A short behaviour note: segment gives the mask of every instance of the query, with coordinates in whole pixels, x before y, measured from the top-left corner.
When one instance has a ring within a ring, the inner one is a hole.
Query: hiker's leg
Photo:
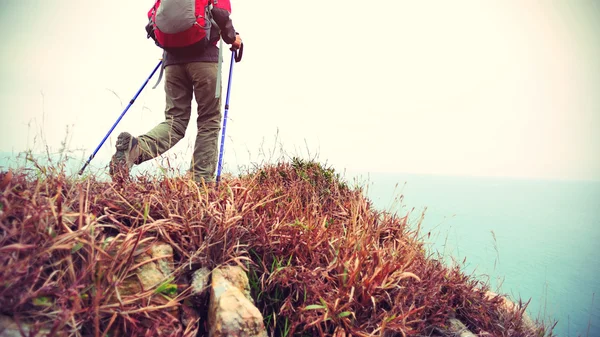
[[[166,99],[165,120],[156,126],[147,133],[138,137],[140,151],[140,155],[135,164],[138,164],[156,157],[162,154],[171,148],[183,138],[190,119],[191,111],[191,103],[193,91],[193,84],[186,71],[185,65],[170,65],[165,68],[165,84],[164,84]]]
[[[215,180],[215,172],[217,163],[218,149],[218,139],[221,123],[220,98],[215,98],[218,64],[207,62],[195,62],[187,65],[194,84],[194,95],[198,106],[197,131],[193,158],[191,164],[191,170],[196,181],[198,181],[202,178],[206,181],[210,182]]]

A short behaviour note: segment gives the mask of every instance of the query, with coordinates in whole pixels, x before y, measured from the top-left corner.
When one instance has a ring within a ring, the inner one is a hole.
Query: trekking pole
[[[150,75],[146,80],[141,87],[130,101],[128,105],[124,110],[105,136],[95,150],[90,156],[86,163],[84,165],[79,172],[79,175],[82,175],[83,172],[88,165],[95,156],[101,147],[117,125],[123,117],[128,110],[133,104],[139,95],[153,76],[162,63],[162,59],[156,66]]]
[[[243,53],[243,43],[242,43],[239,50],[233,51],[231,56],[230,67],[227,90],[225,106],[223,122],[223,126],[221,136],[221,141],[219,154],[218,165],[218,169],[217,173],[216,182],[217,186],[219,185],[221,172],[222,168],[222,160],[223,156],[226,127],[228,117],[229,103],[230,94],[234,61],[237,62],[241,61]]]

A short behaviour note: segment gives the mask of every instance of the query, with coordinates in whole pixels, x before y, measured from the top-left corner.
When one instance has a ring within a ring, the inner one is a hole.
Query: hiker
[[[148,37],[152,37],[158,45],[164,49],[163,62],[165,77],[164,87],[166,96],[165,120],[146,133],[135,138],[128,132],[119,133],[116,144],[116,152],[110,161],[109,172],[114,182],[128,178],[131,167],[161,155],[170,149],[183,138],[191,116],[192,96],[197,102],[197,132],[189,175],[197,182],[203,181],[210,183],[214,182],[218,151],[218,137],[221,126],[221,104],[220,95],[216,95],[217,85],[219,50],[217,44],[220,36],[234,51],[240,49],[242,42],[241,37],[235,30],[230,17],[231,7],[228,0],[196,0],[196,10],[200,2],[204,1],[206,22],[199,24],[193,21],[186,33],[197,27],[207,28],[212,21],[212,27],[207,31],[203,40],[180,48],[182,38],[169,41],[160,29],[172,28],[185,20],[179,18],[162,26],[160,20],[166,21],[164,13],[173,13],[172,9],[163,8],[174,3],[180,7],[192,3],[190,11],[194,15],[194,3],[189,1],[173,0],[163,0],[162,4],[158,1],[148,14],[150,21],[147,27]],[[198,12],[191,20],[204,20]]]

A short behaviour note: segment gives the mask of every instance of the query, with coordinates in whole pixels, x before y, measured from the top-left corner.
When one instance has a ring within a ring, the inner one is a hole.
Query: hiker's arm
[[[224,41],[228,44],[234,44],[236,41],[236,32],[233,26],[232,20],[231,20],[229,11],[225,9],[216,7],[212,9],[213,18],[219,27],[221,31],[221,35]]]

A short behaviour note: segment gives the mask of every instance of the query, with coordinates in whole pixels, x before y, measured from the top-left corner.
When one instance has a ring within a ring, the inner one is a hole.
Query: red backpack
[[[219,30],[219,28],[212,19],[212,6],[222,8],[231,12],[230,0],[157,0],[148,13],[149,22],[146,28],[148,34],[148,38],[152,38],[158,46],[168,51],[175,52],[184,48],[194,46],[205,47],[217,41],[210,41],[211,37],[215,37],[214,32],[211,36],[211,30]]]

